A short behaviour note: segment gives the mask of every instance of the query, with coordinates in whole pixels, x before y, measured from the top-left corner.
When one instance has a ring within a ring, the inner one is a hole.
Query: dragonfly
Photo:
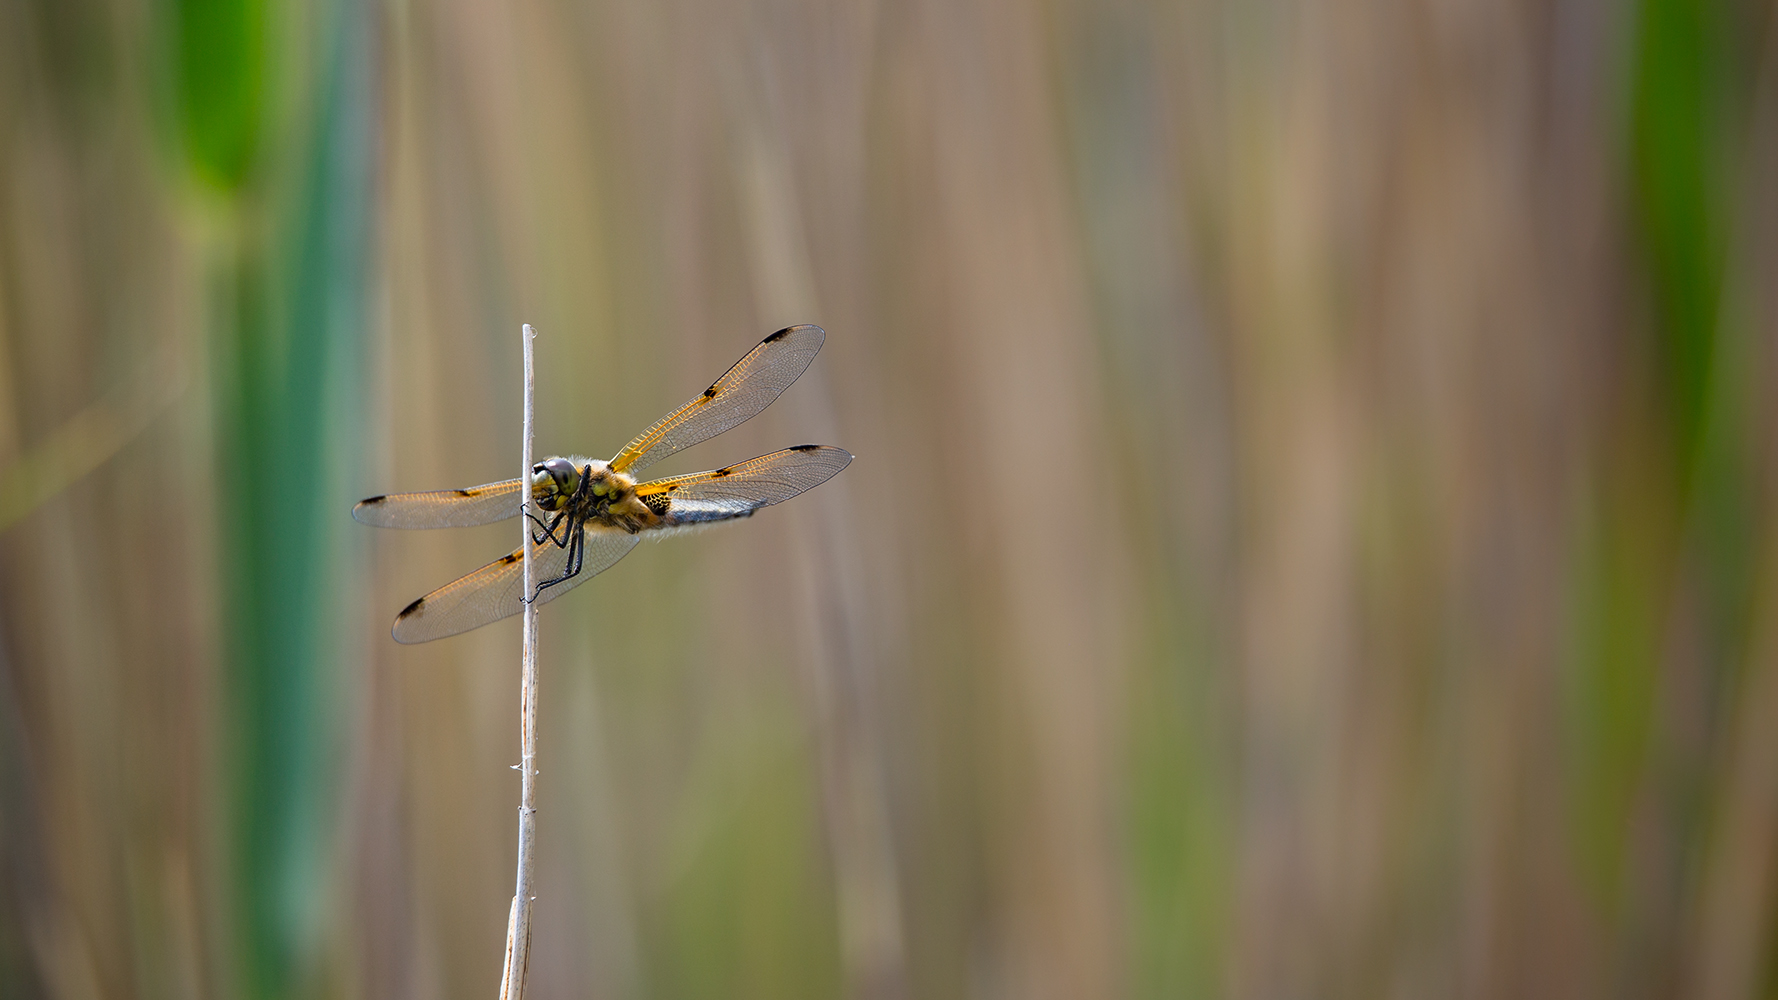
[[[530,600],[547,603],[614,565],[644,537],[662,537],[752,515],[759,509],[791,499],[833,478],[854,458],[841,447],[802,444],[719,469],[644,482],[637,475],[653,463],[740,425],[770,405],[806,370],[825,341],[819,326],[800,325],[773,332],[700,394],[657,420],[607,462],[579,456],[551,457],[533,465],[529,478],[529,504],[522,503],[523,481],[515,479],[469,488],[372,496],[356,504],[351,514],[359,522],[380,527],[419,529],[475,526],[523,515],[532,521],[529,544],[539,583]],[[452,636],[518,613],[524,606],[523,552],[520,548],[412,602],[396,617],[391,634],[398,643],[412,644]]]

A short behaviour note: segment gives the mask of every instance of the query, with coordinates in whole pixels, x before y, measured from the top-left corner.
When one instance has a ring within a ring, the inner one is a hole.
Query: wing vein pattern
[[[462,490],[446,490],[393,494],[369,498],[353,506],[352,517],[362,523],[379,527],[422,529],[475,526],[518,516],[520,480],[513,479]]]
[[[460,633],[520,612],[524,587],[522,553],[516,551],[452,582],[413,603],[397,617],[392,635],[400,643],[419,643]],[[593,524],[586,527],[586,550],[581,572],[573,578],[542,591],[539,603],[550,602],[616,563],[636,545],[639,537],[618,529]],[[539,582],[559,577],[566,567],[568,550],[546,539],[532,548]]]
[[[783,502],[827,481],[848,465],[853,457],[842,448],[805,445],[761,456],[727,468],[650,482],[637,487],[637,494],[644,498],[666,493],[669,505],[663,519],[668,526],[699,524],[746,516],[763,507]]]
[[[777,399],[805,371],[826,339],[822,328],[805,324],[780,330],[765,339],[701,394],[652,424],[613,458],[610,464],[615,471],[634,473],[670,455],[738,426]]]

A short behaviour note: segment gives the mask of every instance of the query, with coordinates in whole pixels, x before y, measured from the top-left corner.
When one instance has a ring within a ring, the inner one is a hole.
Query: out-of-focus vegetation
[[[486,997],[498,979],[516,833],[517,625],[406,649],[386,626],[406,601],[509,548],[511,529],[378,534],[346,516],[361,495],[505,479],[517,460],[519,322],[540,328],[540,451],[606,455],[776,327],[817,321],[830,337],[814,368],[768,413],[662,471],[704,468],[806,440],[846,445],[860,458],[835,482],[740,526],[642,549],[544,614],[540,889],[531,981],[539,997],[1774,997],[1778,984],[1778,17],[1761,0],[962,3],[10,0],[0,12],[0,997]]]

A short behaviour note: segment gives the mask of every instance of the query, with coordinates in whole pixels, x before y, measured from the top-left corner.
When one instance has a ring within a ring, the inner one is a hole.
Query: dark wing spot
[[[475,491],[463,489],[459,489],[454,492],[461,497],[473,497],[479,495],[479,491]]]
[[[678,489],[681,484],[669,484],[667,487],[668,492]]]
[[[379,504],[383,502],[387,499],[387,495],[378,495],[361,500],[358,506],[366,506]]]
[[[501,558],[501,563],[504,565],[511,564],[518,561],[522,558],[520,554],[516,553],[511,553]]]
[[[804,444],[802,445],[793,446],[787,450],[801,452],[805,452],[818,450],[823,446],[814,444]]]
[[[420,598],[415,600],[398,614],[397,620],[405,619],[418,613],[424,602],[424,598]]]
[[[664,516],[670,508],[670,501],[667,495],[663,493],[658,493],[646,496],[642,498],[643,503],[657,516]]]
[[[716,470],[709,474],[712,479],[726,477],[730,475],[732,470],[728,468],[724,468]]]
[[[766,337],[762,343],[771,343],[781,339],[787,335],[794,328],[784,328]]]
[[[712,385],[703,392],[703,397],[707,399],[713,397],[717,394],[718,390],[716,385]]]

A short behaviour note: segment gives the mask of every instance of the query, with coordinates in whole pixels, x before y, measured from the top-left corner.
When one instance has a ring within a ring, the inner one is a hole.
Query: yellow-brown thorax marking
[[[566,511],[570,514],[568,525],[578,522],[596,523],[634,533],[661,525],[661,516],[637,496],[635,479],[627,474],[613,470],[604,461],[574,457],[546,459],[533,470],[533,495],[538,508],[551,513]]]

